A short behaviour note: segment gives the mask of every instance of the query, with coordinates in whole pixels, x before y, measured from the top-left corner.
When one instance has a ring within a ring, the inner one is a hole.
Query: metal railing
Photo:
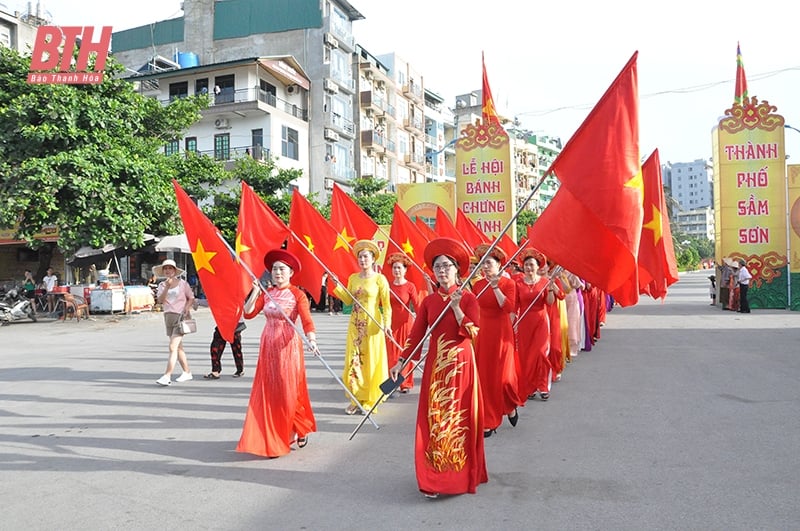
[[[308,121],[308,110],[302,108],[295,104],[277,97],[277,96],[258,87],[234,90],[228,89],[222,89],[219,94],[211,95],[209,107],[218,107],[222,105],[231,104],[247,103],[258,101],[276,108],[304,121]],[[186,95],[172,96],[167,100],[159,100],[163,105],[167,105],[176,98],[186,97]]]

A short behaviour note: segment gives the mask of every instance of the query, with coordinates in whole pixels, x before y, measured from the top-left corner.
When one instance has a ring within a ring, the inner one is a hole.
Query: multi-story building
[[[37,2],[37,6],[34,12],[29,3],[29,9],[25,12],[13,11],[15,12],[8,11],[4,5],[0,3],[0,46],[13,49],[22,54],[29,54],[33,46],[38,26],[50,23],[50,15],[42,9],[41,2]]]
[[[700,238],[705,238],[711,241],[715,240],[714,223],[714,212],[712,206],[708,206],[689,210],[673,211],[673,219],[671,222],[672,232]]]
[[[263,0],[239,0],[232,2],[209,0],[183,0],[184,15],[180,17],[113,33],[112,50],[115,57],[131,70],[137,71],[158,56],[177,62],[181,54],[196,54],[198,66],[219,65],[248,58],[275,57],[293,57],[309,82],[307,117],[309,124],[307,143],[298,142],[299,159],[306,158],[301,150],[307,150],[309,184],[310,192],[323,192],[326,182],[347,182],[355,177],[354,148],[356,129],[353,119],[356,88],[352,66],[352,55],[355,50],[352,22],[365,18],[346,0],[294,0],[290,2],[270,2],[267,9]],[[237,79],[236,72],[227,82],[228,91],[244,90],[246,83],[252,82],[251,88],[261,90],[253,73],[243,79]],[[234,113],[229,118],[235,121],[242,117]]]
[[[455,124],[455,116],[452,110],[445,105],[443,97],[431,91],[425,89],[425,122],[426,180],[430,182],[455,181],[455,141],[457,140]]]
[[[662,166],[662,180],[665,188],[669,188],[672,197],[680,206],[681,210],[693,210],[713,205],[713,190],[710,165],[704,159],[698,159],[692,162],[678,163],[668,163]]]
[[[212,155],[215,159],[229,163],[242,155],[261,160],[271,157],[279,168],[303,170],[303,177],[293,183],[304,194],[309,193],[308,170],[308,96],[310,81],[293,57],[248,58],[207,65],[190,66],[194,59],[190,56],[184,68],[167,68],[171,65],[163,58],[151,60],[143,72],[129,77],[143,95],[153,97],[166,104],[175,99],[191,95],[208,94],[211,100],[210,106],[202,111],[202,119],[191,126],[183,138],[170,141],[164,146],[167,154],[190,151]]]
[[[698,159],[692,162],[682,163],[674,163],[668,162],[662,166],[662,183],[672,201],[671,220],[675,230],[692,236],[703,237],[714,241],[713,178],[713,170],[711,165],[703,159]]]
[[[392,185],[408,183],[426,183],[424,92],[422,75],[414,69],[410,63],[395,53],[379,55],[378,60],[387,67],[389,75],[393,82],[389,87],[393,87],[394,93],[389,93],[387,97],[390,105],[394,107],[394,124],[387,122],[389,127],[388,134],[396,149],[396,163],[390,167],[390,181]]]

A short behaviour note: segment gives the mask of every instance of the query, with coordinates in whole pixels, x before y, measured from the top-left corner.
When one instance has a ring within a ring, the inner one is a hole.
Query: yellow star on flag
[[[251,247],[247,246],[242,243],[242,237],[241,233],[237,233],[235,243],[235,250],[237,258],[241,257],[242,253],[251,250]]]
[[[313,253],[314,251],[314,245],[312,240],[310,236],[304,234],[303,236],[306,241],[306,248],[307,246],[309,252]]]
[[[642,226],[653,231],[654,237],[654,243],[658,243],[662,237],[662,219],[661,214],[658,208],[654,205],[652,205],[652,220]]]
[[[410,239],[408,239],[401,245],[403,250],[408,256],[413,257],[414,257],[414,249],[411,243],[410,244]]]
[[[634,176],[628,181],[624,183],[624,187],[629,187],[637,189],[639,192],[639,197],[643,206],[644,200],[644,185],[642,172],[639,166],[639,170],[635,176]]]
[[[354,241],[355,237],[347,234],[347,229],[348,228],[344,227],[341,233],[337,235],[337,240],[333,250],[335,251],[340,248],[344,248],[348,253],[351,247],[350,242]]]
[[[211,261],[218,252],[209,251],[205,251],[202,241],[198,238],[196,247],[192,254],[198,273],[203,269],[208,270],[211,274],[215,274]]]

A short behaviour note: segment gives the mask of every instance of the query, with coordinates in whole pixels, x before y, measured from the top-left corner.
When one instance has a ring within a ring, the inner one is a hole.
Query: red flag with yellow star
[[[376,222],[365,213],[353,199],[349,196],[336,184],[334,184],[331,202],[331,224],[338,232],[340,237],[352,245],[356,240],[367,239],[373,239],[379,228]]]
[[[493,123],[500,127],[500,121],[495,108],[494,101],[489,84],[483,53],[482,51],[482,121],[485,126]]]
[[[259,279],[265,270],[264,257],[267,252],[273,249],[280,248],[285,240],[289,237],[289,229],[284,223],[244,180],[242,184],[239,215],[235,247],[236,253],[240,260],[246,264]]]
[[[640,165],[637,66],[638,51],[632,57],[550,167],[562,184],[553,199],[534,224],[530,232],[531,243],[553,261],[612,295],[623,306],[634,305],[638,300],[637,257],[642,223],[643,184]]]
[[[428,290],[423,271],[431,272],[425,269],[424,254],[424,249],[428,241],[399,205],[395,203],[391,228],[385,256],[389,256],[396,252],[402,252],[418,266],[408,266],[406,274],[406,279],[414,284],[419,292]],[[392,278],[391,266],[385,262],[382,273],[388,278]]]
[[[173,179],[173,184],[181,217],[197,273],[209,306],[221,335],[228,343],[233,341],[235,329],[243,312],[243,305],[247,292],[244,287],[250,284],[248,275],[235,258],[216,227],[203,213],[181,187],[177,181]]]
[[[664,298],[667,293],[667,288],[678,280],[678,274],[673,244],[662,184],[661,170],[658,150],[656,149],[642,166],[642,171],[644,186],[644,217],[638,254],[638,269],[640,293],[648,294],[655,299]]]
[[[346,287],[349,276],[358,270],[357,262],[350,245],[296,188],[293,193],[290,211],[289,227],[291,235],[287,249],[298,257],[302,264],[301,272],[295,272],[292,283],[304,287],[311,295],[319,303],[321,295],[322,277],[326,271],[332,272]]]

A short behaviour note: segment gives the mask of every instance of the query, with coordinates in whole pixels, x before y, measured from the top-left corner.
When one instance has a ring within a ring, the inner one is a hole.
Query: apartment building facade
[[[352,56],[356,48],[351,23],[364,18],[347,0],[295,0],[291,2],[273,2],[266,10],[263,1],[251,0],[220,2],[213,0],[184,0],[183,5],[184,15],[180,17],[114,33],[112,40],[112,50],[115,57],[131,70],[137,72],[156,56],[176,60],[183,53],[196,55],[198,66],[225,64],[245,58],[291,57],[309,82],[307,93],[307,142],[300,141],[299,149],[307,151],[309,192],[324,192],[326,182],[348,182],[355,177],[354,145],[357,133],[354,117],[356,83],[353,77]],[[238,80],[234,71],[233,91],[261,88],[254,76]],[[228,118],[231,131],[249,127],[235,113]],[[294,97],[287,84],[286,100],[293,103]],[[297,95],[302,95],[305,89],[297,88]]]

